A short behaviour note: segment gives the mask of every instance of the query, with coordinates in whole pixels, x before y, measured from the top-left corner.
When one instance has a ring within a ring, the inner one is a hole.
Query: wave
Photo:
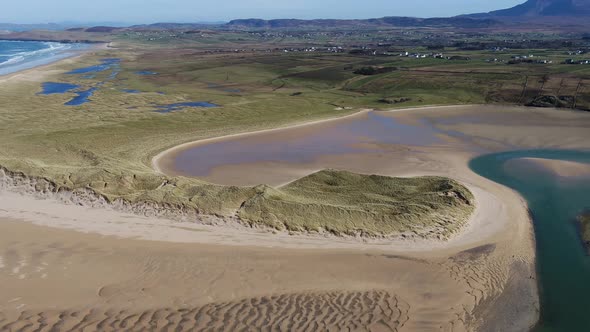
[[[31,58],[38,58],[38,57],[54,55],[58,52],[62,52],[67,50],[72,49],[72,45],[50,42],[41,43],[46,47],[41,49],[30,51],[24,51],[19,50],[12,54],[8,54],[4,55],[10,57],[10,59],[0,63],[0,66],[5,65],[9,65],[21,62]]]
[[[54,42],[21,42],[17,41],[15,42],[3,43],[0,47],[0,74],[3,74],[9,68],[18,67],[40,62],[49,61],[53,58],[58,58],[65,57],[67,52],[82,48],[83,44],[69,44]],[[4,50],[1,46],[6,46]],[[18,44],[19,42],[22,46]]]

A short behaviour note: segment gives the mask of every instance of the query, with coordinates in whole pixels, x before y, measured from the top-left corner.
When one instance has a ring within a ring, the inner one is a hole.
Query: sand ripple
[[[385,291],[368,291],[366,292],[340,292],[297,294],[288,294],[265,297],[250,298],[234,302],[216,303],[194,308],[166,308],[142,311],[91,309],[80,311],[66,311],[22,312],[19,318],[13,321],[7,321],[0,316],[0,330],[5,331],[396,331],[403,326],[408,319],[409,306],[395,296]]]

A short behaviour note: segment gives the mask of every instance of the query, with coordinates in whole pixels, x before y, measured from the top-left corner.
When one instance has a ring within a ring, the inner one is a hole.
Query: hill
[[[477,18],[511,17],[566,17],[570,16],[577,17],[581,17],[590,16],[590,0],[529,0],[526,2],[511,8],[484,13],[469,15],[466,17]]]

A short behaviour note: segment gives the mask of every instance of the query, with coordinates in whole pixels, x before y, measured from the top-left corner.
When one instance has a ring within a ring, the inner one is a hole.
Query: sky
[[[322,18],[371,18],[391,16],[438,17],[451,16],[468,13],[484,12],[511,7],[526,0],[352,0],[181,0],[5,0],[0,0],[0,23],[99,22],[142,23],[167,22],[217,22],[240,18],[299,18],[303,19]]]

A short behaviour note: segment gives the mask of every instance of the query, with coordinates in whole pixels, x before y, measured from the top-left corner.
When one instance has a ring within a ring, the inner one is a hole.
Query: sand
[[[279,186],[295,178],[325,167],[397,176],[440,175],[455,178],[469,187],[476,197],[477,209],[465,230],[448,242],[419,240],[384,241],[305,235],[274,234],[230,225],[207,226],[127,214],[116,211],[64,204],[56,199],[37,200],[29,195],[3,191],[0,195],[0,281],[4,288],[0,295],[0,330],[51,329],[122,330],[163,329],[194,330],[270,330],[473,331],[525,331],[537,321],[538,301],[534,261],[534,242],[531,222],[523,199],[513,191],[475,175],[466,165],[474,155],[511,148],[552,147],[589,149],[589,114],[505,107],[467,106],[405,111],[389,114],[406,123],[422,123],[425,118],[436,128],[463,133],[461,137],[441,134],[443,142],[434,146],[387,146],[372,154],[323,156],[306,164],[279,164],[283,172],[268,172],[278,166],[259,163],[226,166],[215,170],[216,176],[238,179],[257,175],[256,179]],[[307,133],[322,122],[294,128]],[[262,141],[266,132],[261,132],[255,138]]]
[[[590,177],[590,165],[582,163],[566,161],[537,158],[520,158],[522,159],[512,160],[512,164],[519,164],[520,167],[534,167],[553,174],[559,177],[570,178]],[[507,162],[506,166],[510,167]]]
[[[60,58],[41,65],[11,73],[0,75],[0,84],[4,84],[13,81],[41,81],[52,73],[60,72],[60,70],[55,69],[55,64],[63,64],[76,63],[78,59],[84,55],[93,51],[107,49],[111,47],[109,42],[102,44],[95,44],[85,49],[81,50],[69,51],[67,58]]]

